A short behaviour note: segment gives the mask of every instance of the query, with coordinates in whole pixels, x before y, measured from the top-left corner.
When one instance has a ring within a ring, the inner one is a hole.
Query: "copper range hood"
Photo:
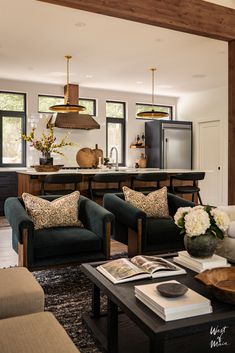
[[[60,128],[71,129],[83,129],[85,130],[100,129],[100,126],[91,115],[87,114],[82,114],[71,112],[69,113],[57,113],[57,115],[53,124],[53,126]],[[79,96],[79,86],[74,84],[69,84],[64,87],[64,93],[65,95],[69,95],[69,100],[71,104],[78,104]],[[48,122],[52,124],[52,121]]]

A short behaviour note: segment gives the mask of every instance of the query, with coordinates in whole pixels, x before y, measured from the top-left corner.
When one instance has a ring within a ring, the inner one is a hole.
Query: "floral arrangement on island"
[[[230,221],[228,215],[224,212],[216,208],[206,205],[208,206],[183,207],[179,208],[176,213],[174,217],[175,224],[181,229],[180,234],[185,235],[189,237],[197,237],[203,235],[211,235],[216,238],[223,239],[225,231],[228,229]]]
[[[64,136],[59,143],[56,143],[56,138],[54,134],[54,129],[52,125],[51,124],[47,124],[48,129],[49,129],[48,133],[42,132],[41,138],[37,138],[35,135],[36,130],[35,126],[34,129],[33,127],[29,135],[23,134],[22,133],[22,138],[26,141],[30,143],[30,146],[41,152],[43,156],[50,156],[51,152],[64,156],[62,152],[57,149],[59,149],[66,146],[72,146],[76,145],[74,143],[67,140],[68,138],[69,133]]]

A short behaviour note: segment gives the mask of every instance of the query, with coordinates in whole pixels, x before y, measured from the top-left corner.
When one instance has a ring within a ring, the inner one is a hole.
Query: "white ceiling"
[[[151,88],[150,73],[147,69],[155,65],[158,69],[156,77],[157,94],[178,96],[190,92],[205,90],[226,85],[227,81],[227,43],[220,41],[142,24],[49,4],[44,3],[33,0],[0,0],[1,10],[0,33],[0,78],[60,84],[66,84],[66,64],[63,56],[70,53],[73,57],[70,72],[70,82],[80,84],[81,86],[134,92],[149,93]]]
[[[225,7],[229,7],[235,9],[235,0],[203,0],[205,1],[217,4],[218,5],[220,5]]]

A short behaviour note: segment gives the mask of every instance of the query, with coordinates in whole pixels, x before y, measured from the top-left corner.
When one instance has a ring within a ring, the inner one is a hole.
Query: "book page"
[[[177,267],[162,258],[154,256],[143,256],[139,255],[132,258],[131,261],[134,264],[138,267],[152,274],[157,271],[163,271],[161,270],[168,271],[177,271],[178,269]]]
[[[145,274],[149,272],[144,269],[140,269],[142,268],[137,267],[127,259],[117,259],[104,264],[100,266],[99,267],[106,271],[110,275],[117,281],[135,276],[141,274]]]

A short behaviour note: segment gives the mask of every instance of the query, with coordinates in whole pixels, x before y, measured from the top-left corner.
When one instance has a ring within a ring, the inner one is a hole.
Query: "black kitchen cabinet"
[[[3,216],[4,214],[4,203],[7,197],[16,196],[18,195],[18,188],[17,173],[15,172],[1,172],[0,170],[0,216]]]

